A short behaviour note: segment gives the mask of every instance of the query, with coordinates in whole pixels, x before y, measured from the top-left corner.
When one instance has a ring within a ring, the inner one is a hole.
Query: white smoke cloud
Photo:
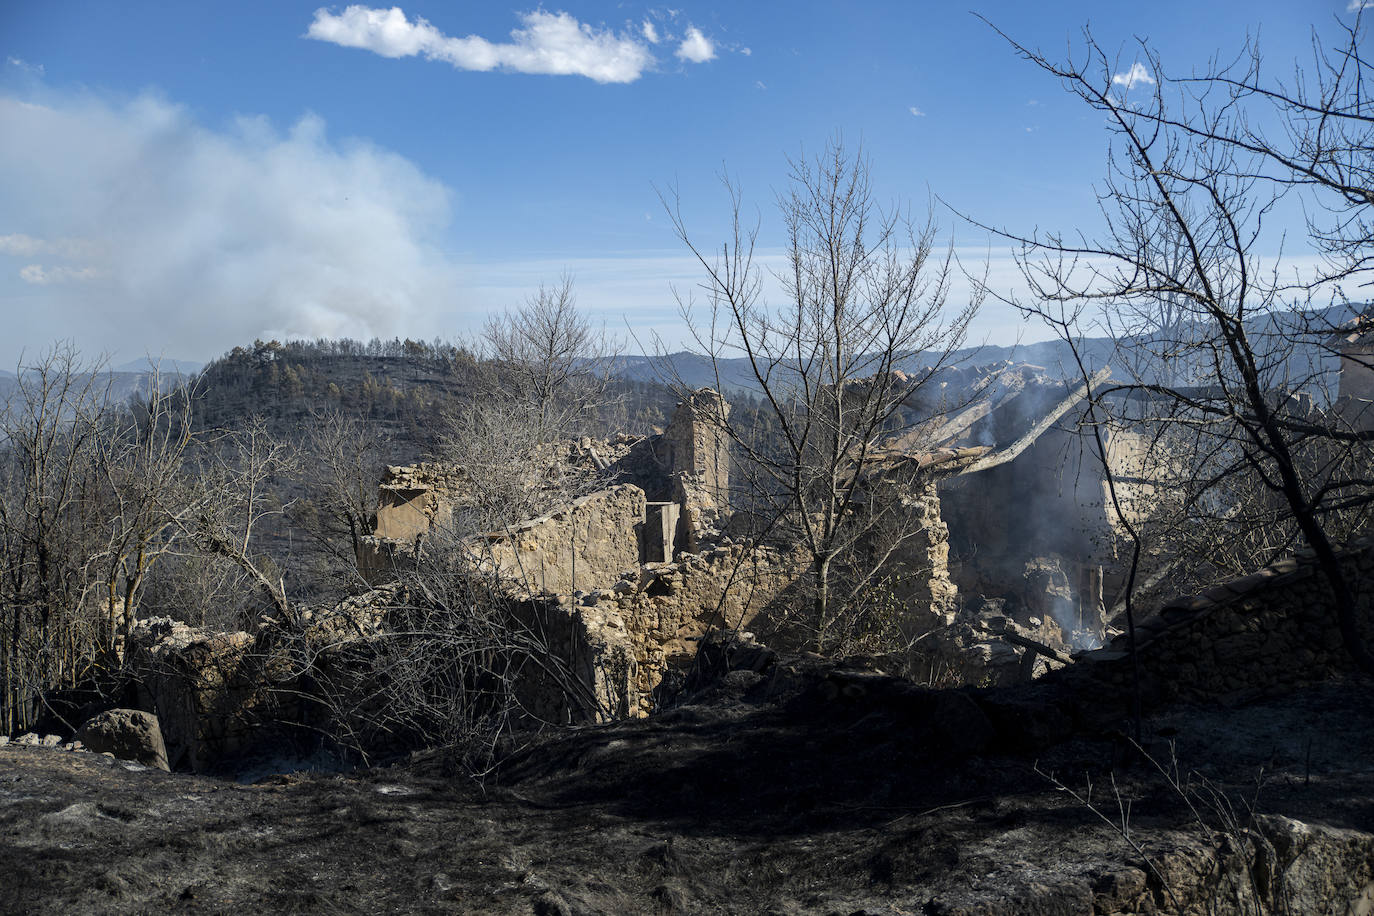
[[[422,55],[429,59],[446,61],[458,69],[484,71],[500,68],[523,73],[583,76],[606,84],[635,82],[655,61],[646,44],[634,38],[583,24],[566,12],[551,13],[540,10],[519,15],[524,27],[511,30],[511,42],[495,43],[476,35],[459,38],[446,36],[422,17],[411,22],[399,7],[385,9],[351,5],[337,15],[322,7],[316,11],[306,37],[349,47],[365,49],[388,58]],[[646,21],[642,30],[646,41],[657,41],[652,25]]]
[[[436,245],[450,218],[449,190],[400,156],[360,141],[334,142],[318,117],[306,116],[284,132],[262,119],[242,119],[223,131],[205,128],[178,106],[151,95],[120,104],[89,97],[54,96],[41,105],[0,96],[0,293],[10,345],[0,358],[11,361],[23,345],[34,347],[72,335],[83,348],[138,355],[148,349],[187,358],[206,358],[258,336],[427,336],[447,330],[434,312],[451,299],[458,272]]]

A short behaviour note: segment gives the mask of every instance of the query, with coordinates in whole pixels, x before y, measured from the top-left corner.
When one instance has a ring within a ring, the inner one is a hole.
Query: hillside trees
[[[38,695],[49,686],[74,684],[98,658],[101,648],[112,641],[107,622],[90,613],[89,602],[95,583],[89,564],[99,536],[93,512],[96,477],[92,462],[96,421],[104,397],[98,377],[82,367],[75,349],[68,345],[57,347],[19,377],[1,415],[5,461],[0,466],[0,558],[3,563],[0,604],[5,619],[0,622],[0,729],[8,733],[32,720]]]
[[[9,733],[33,723],[52,691],[78,687],[101,689],[118,683],[128,641],[138,614],[177,591],[166,583],[199,560],[219,556],[262,579],[264,602],[276,605],[281,579],[266,575],[251,520],[261,518],[269,501],[264,476],[280,463],[280,445],[258,438],[256,449],[214,450],[192,422],[195,385],[154,372],[125,404],[111,397],[111,377],[100,362],[85,363],[73,346],[63,344],[20,368],[0,412],[0,730]],[[213,603],[238,581],[212,575],[202,579],[197,601]],[[224,433],[236,443],[253,436],[251,431]]]
[[[126,406],[111,402],[108,377],[100,363],[85,364],[71,345],[60,345],[21,368],[0,416],[0,598],[5,618],[0,636],[1,727],[7,732],[30,722],[46,691],[106,677],[119,668],[137,609],[155,565],[177,547],[173,514],[188,512],[204,498],[183,488],[182,466],[192,439],[189,427],[189,391],[169,384],[156,372]]]
[[[747,504],[764,528],[803,545],[811,567],[811,623],[818,647],[829,648],[840,638],[834,627],[844,611],[881,578],[893,553],[916,532],[901,520],[899,501],[871,492],[863,470],[878,453],[879,441],[919,422],[907,410],[963,341],[979,302],[950,305],[948,296],[953,253],[935,254],[935,224],[914,222],[902,209],[883,210],[875,196],[868,159],[835,139],[816,156],[791,159],[788,185],[777,201],[786,243],[783,264],[772,274],[782,290],[780,303],[765,296],[765,268],[756,252],[760,226],[745,224],[741,189],[725,179],[731,202],[729,237],[716,249],[694,241],[675,195],[662,197],[677,234],[703,267],[705,306],[680,296],[680,306],[701,353],[711,360],[718,378],[725,358],[744,356],[763,403],[760,420],[747,428],[724,417],[716,418],[734,447],[736,476],[745,480],[737,501]],[[902,361],[919,353],[926,357],[917,368]],[[880,532],[886,537],[882,547],[871,543]],[[898,372],[899,362],[911,369],[910,376]],[[898,474],[916,475],[914,465]]]
[[[1170,80],[1158,54],[1145,44],[1130,69],[1117,65],[1088,34],[1079,61],[1057,62],[1012,41],[1013,48],[1106,120],[1112,141],[1106,180],[1098,194],[1105,224],[1096,236],[1001,232],[1020,244],[1020,262],[1032,295],[1019,303],[1071,341],[1091,322],[1141,342],[1130,356],[1135,371],[1095,392],[1102,423],[1153,423],[1163,437],[1157,491],[1170,494],[1152,521],[1188,533],[1202,532],[1218,547],[1251,541],[1261,563],[1299,543],[1310,548],[1330,586],[1347,650],[1360,667],[1374,672],[1374,660],[1355,626],[1354,596],[1336,555],[1341,540],[1360,527],[1372,495],[1367,431],[1352,427],[1341,410],[1324,410],[1296,393],[1318,387],[1315,372],[1288,359],[1299,340],[1332,352],[1336,329],[1309,308],[1327,295],[1344,302],[1342,290],[1367,285],[1371,265],[1371,206],[1374,202],[1374,107],[1366,90],[1370,64],[1360,51],[1365,31],[1358,14],[1332,50],[1314,35],[1315,60],[1287,82],[1268,75],[1258,45],[1251,44],[1233,65],[1215,67],[1202,75]],[[1300,272],[1267,227],[1286,218],[1305,220],[1307,242],[1322,257],[1313,268]]]

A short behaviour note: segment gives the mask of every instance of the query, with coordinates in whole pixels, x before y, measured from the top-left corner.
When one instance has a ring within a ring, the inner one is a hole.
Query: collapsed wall
[[[221,633],[194,628],[168,618],[152,618],[139,621],[134,629],[128,661],[139,685],[139,706],[157,714],[171,768],[205,772],[220,760],[243,752],[253,745],[267,710],[275,705],[270,679],[281,676],[254,647],[255,639],[247,632]]]
[[[571,671],[578,675],[580,692],[592,698],[601,718],[647,714],[665,674],[691,660],[697,641],[713,630],[746,628],[801,573],[804,563],[772,549],[725,543],[697,554],[679,551],[672,562],[641,562],[645,553],[671,554],[666,528],[647,528],[648,505],[640,488],[625,483],[580,499],[564,510],[483,538],[481,561],[493,564],[516,591],[544,598],[537,611],[538,623]],[[543,718],[560,722],[576,713],[550,699],[540,700]],[[538,696],[557,696],[557,689],[532,688]],[[644,543],[658,539],[656,551]]]
[[[387,608],[397,600],[397,588],[386,587],[344,600],[333,607],[301,612],[301,630],[294,639],[276,623],[254,633],[218,632],[190,626],[170,618],[149,618],[138,621],[132,635],[128,664],[138,688],[138,706],[158,716],[171,769],[209,772],[224,762],[269,748],[280,750],[281,741],[300,735],[300,726],[324,726],[329,723],[311,721],[325,713],[308,695],[310,684],[302,682],[318,673],[317,662],[333,648],[375,636],[383,630]]]
[[[805,562],[799,554],[786,554],[771,548],[749,548],[741,544],[727,544],[696,554],[683,554],[673,563],[651,564],[627,573],[610,588],[585,596],[576,611],[590,628],[625,634],[635,662],[631,693],[626,704],[629,715],[648,715],[658,699],[693,661],[699,642],[712,632],[746,630],[795,582],[805,569]]]

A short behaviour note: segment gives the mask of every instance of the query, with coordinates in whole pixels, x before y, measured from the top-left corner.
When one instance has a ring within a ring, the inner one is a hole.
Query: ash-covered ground
[[[348,775],[278,775],[250,785],[157,771],[87,753],[10,745],[0,749],[0,907],[4,913],[692,913],[951,914],[1241,912],[1247,895],[1283,902],[1290,912],[1363,912],[1374,890],[1374,709],[1367,684],[1331,683],[1241,705],[1164,709],[1145,721],[1144,744],[1163,773],[1133,747],[1128,733],[1079,734],[1047,747],[1009,747],[976,716],[969,692],[932,693],[881,675],[832,669],[793,672],[787,691],[765,682],[726,682],[692,702],[649,719],[552,732],[513,754],[484,781],[447,774],[438,753]],[[1119,823],[1125,806],[1129,843],[1090,808]],[[1248,835],[1262,855],[1239,860]],[[1227,830],[1227,810],[1248,833]]]

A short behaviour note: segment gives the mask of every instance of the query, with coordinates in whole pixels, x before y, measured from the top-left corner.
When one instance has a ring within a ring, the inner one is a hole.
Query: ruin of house
[[[521,687],[523,708],[543,721],[562,722],[642,716],[650,713],[711,632],[749,630],[766,619],[808,569],[804,553],[731,536],[730,461],[720,423],[729,406],[708,389],[685,400],[662,435],[567,442],[565,460],[589,462],[603,472],[608,485],[542,516],[465,542],[473,557],[508,583],[517,616],[540,633],[581,687],[575,694],[534,679]],[[905,579],[910,630],[933,655],[957,667],[961,683],[992,684],[1024,679],[1069,664],[1076,628],[1096,633],[1109,647],[1084,654],[1107,691],[1127,677],[1121,649],[1102,619],[1115,581],[1106,548],[1117,522],[1106,507],[1102,468],[1082,457],[1075,416],[1085,392],[1050,381],[1034,367],[1004,366],[973,370],[953,380],[979,393],[966,410],[940,418],[937,433],[886,442],[863,471],[877,487],[891,476],[907,488],[891,495],[919,524],[898,562],[919,573]],[[1256,667],[1269,686],[1288,684],[1312,667],[1340,667],[1346,663],[1310,562],[1282,561],[1259,574],[1172,604],[1139,630],[1155,689],[1180,693],[1254,688],[1233,663],[1237,653],[1274,659]],[[162,718],[169,753],[183,766],[198,770],[247,746],[269,720],[298,718],[297,666],[284,656],[270,628],[256,635],[203,633],[170,621],[141,621],[132,654],[151,708]],[[462,470],[433,464],[387,469],[372,543],[373,575],[391,581],[461,505],[466,478]],[[401,602],[393,582],[329,608],[303,613],[303,645],[325,648],[382,633],[388,608]],[[1117,432],[1108,457],[1129,471],[1138,441]],[[1367,543],[1347,555],[1362,582],[1374,571]]]
[[[902,632],[913,641],[937,630],[948,636],[949,652],[971,662],[976,678],[1022,677],[1045,670],[1047,661],[1065,663],[1071,650],[1099,644],[1106,633],[1111,541],[1116,523],[1106,505],[1103,473],[1085,455],[1075,421],[1086,388],[1069,388],[1034,367],[1004,365],[952,374],[949,383],[976,392],[966,409],[883,446],[863,472],[879,487],[887,476],[900,478],[902,489],[886,495],[912,532],[894,562],[904,570],[898,598],[906,609]],[[731,460],[723,425],[730,408],[718,392],[704,388],[684,398],[661,435],[568,443],[566,461],[591,463],[609,485],[547,514],[467,541],[474,560],[501,575],[518,595],[546,600],[567,621],[545,625],[569,633],[562,646],[568,662],[605,709],[633,715],[648,713],[666,676],[690,662],[699,639],[715,629],[743,630],[762,624],[808,567],[803,554],[782,546],[757,546],[731,532]],[[465,476],[460,469],[422,465],[389,468],[381,484],[376,530],[367,543],[363,568],[379,583],[403,566],[461,502]],[[1134,442],[1119,433],[1110,450],[1127,463]]]

